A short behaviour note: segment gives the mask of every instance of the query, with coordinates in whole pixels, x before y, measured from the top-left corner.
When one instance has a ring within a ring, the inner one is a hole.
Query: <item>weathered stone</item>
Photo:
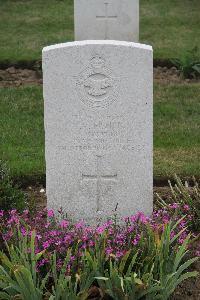
[[[125,41],[138,42],[139,38],[139,0],[75,0],[74,3],[75,36],[75,40],[118,40]]]
[[[105,218],[112,215],[116,208],[119,215],[124,216],[141,211],[148,214],[152,211],[152,125],[152,81],[153,71],[152,48],[145,45],[115,41],[82,41],[55,45],[43,48],[43,62],[45,113],[45,125],[46,179],[48,206],[55,209],[63,208],[74,219],[85,219],[92,223],[97,218]]]

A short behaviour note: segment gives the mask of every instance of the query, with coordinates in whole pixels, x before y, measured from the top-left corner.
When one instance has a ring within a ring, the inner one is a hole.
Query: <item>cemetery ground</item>
[[[199,116],[200,106],[200,83],[182,84],[170,84],[170,85],[155,83],[154,88],[154,179],[158,182],[167,182],[167,179],[172,179],[175,173],[185,179],[191,179],[193,175],[199,180],[200,170],[199,158],[200,156],[200,141],[199,134],[200,120]],[[9,162],[9,166],[11,170],[11,174],[17,181],[32,184],[38,182],[45,182],[44,140],[43,117],[43,107],[42,86],[23,86],[19,87],[1,88],[0,93],[1,115],[0,126],[0,133],[3,141],[0,152],[2,159]]]
[[[154,202],[155,212],[151,221],[143,215],[133,216],[125,232],[116,230],[114,221],[96,229],[97,238],[80,223],[72,224],[65,218],[60,222],[55,222],[53,211],[43,211],[46,205],[45,186],[44,133],[44,120],[41,71],[41,48],[49,44],[73,40],[73,7],[72,0],[59,1],[49,0],[47,6],[45,1],[36,0],[24,1],[0,1],[1,18],[0,23],[0,36],[1,40],[0,55],[0,143],[0,160],[7,162],[11,177],[21,188],[16,190],[6,177],[5,172],[0,169],[0,241],[2,249],[1,237],[5,238],[10,246],[18,237],[22,241],[21,250],[30,252],[34,239],[36,239],[38,257],[33,259],[33,252],[28,259],[31,264],[28,274],[36,278],[43,277],[53,270],[55,275],[54,258],[49,259],[49,254],[55,250],[59,259],[57,267],[60,271],[60,265],[63,261],[62,247],[67,245],[72,251],[68,267],[74,269],[80,268],[80,272],[76,279],[81,278],[83,285],[85,274],[90,280],[95,268],[91,268],[91,262],[95,267],[95,258],[102,254],[101,264],[106,270],[109,254],[116,270],[124,268],[121,274],[112,273],[114,280],[106,286],[106,281],[98,279],[98,287],[86,290],[91,296],[87,299],[97,300],[123,299],[119,277],[125,272],[125,266],[143,248],[144,254],[136,264],[136,271],[144,272],[139,266],[144,264],[148,270],[143,278],[134,277],[136,296],[149,285],[154,284],[149,275],[152,270],[154,278],[160,278],[158,269],[169,256],[174,263],[176,250],[180,247],[185,252],[183,241],[190,231],[194,240],[190,247],[190,253],[185,255],[186,260],[200,254],[199,236],[200,228],[200,188],[186,188],[179,186],[180,190],[174,194],[168,186],[167,179],[173,180],[174,174],[178,174],[183,181],[187,180],[193,186],[192,177],[200,181],[200,79],[183,79],[175,67],[171,68],[171,58],[184,58],[189,50],[200,44],[200,33],[199,18],[200,4],[199,0],[175,0],[141,0],[140,32],[141,42],[153,45],[155,62],[154,79],[154,175],[155,191]],[[200,276],[183,281],[170,299],[200,300]],[[14,276],[14,273],[22,276],[27,262],[22,254],[10,263],[1,252],[0,257],[1,265]],[[49,299],[51,290],[48,283],[54,281],[56,290],[60,290],[61,283],[51,276],[45,289],[33,288],[23,300],[28,300],[31,292],[37,299],[41,299],[41,293],[45,294],[45,299]],[[79,260],[73,259],[80,254],[85,245],[89,250],[84,261],[86,273],[82,272]],[[119,294],[111,298],[104,290],[109,290],[109,284],[116,284]],[[134,243],[133,253],[127,253],[129,249],[121,246],[120,234],[124,234],[125,244]],[[171,248],[165,252],[166,244],[174,235],[180,233]],[[200,271],[200,263],[198,259],[189,267],[189,271]],[[22,209],[24,199],[30,212],[17,213],[13,208]],[[183,218],[173,231],[166,223],[171,219],[174,225],[178,218]],[[114,265],[114,258],[120,259],[124,253],[128,254],[119,268],[118,262]],[[108,239],[112,239],[112,252],[110,247],[106,247],[108,257],[104,255],[103,243],[108,246]],[[167,299],[168,286],[163,287],[161,299]],[[165,203],[162,209],[155,192],[160,194]],[[93,251],[92,243],[95,239],[101,252]],[[2,292],[2,283],[0,280],[0,299],[9,299]],[[109,276],[106,272],[98,270],[96,277]],[[32,237],[32,241],[25,242],[28,232]],[[37,274],[34,273],[34,260],[37,260]],[[46,226],[46,215],[51,219],[50,225]],[[7,206],[11,209],[9,214],[2,211]],[[163,226],[166,230],[163,235],[159,229]],[[17,224],[20,228],[20,238],[16,230]],[[172,277],[171,287],[177,281]],[[18,270],[13,267],[16,263],[20,266]],[[81,294],[80,297],[68,299],[85,299]],[[124,286],[128,288],[128,282],[123,281]],[[151,294],[149,299],[155,299],[155,295]],[[136,235],[131,226],[138,230]],[[31,284],[36,282],[26,281],[27,285]],[[170,271],[173,265],[167,265]],[[34,237],[35,229],[38,235]],[[154,263],[147,263],[148,259]],[[16,201],[20,203],[17,208]]]
[[[164,182],[165,187],[155,187],[154,191],[159,193],[168,204],[173,193],[166,187],[168,178],[172,179],[175,172],[183,179],[191,179],[193,175],[199,180],[200,168],[199,164],[200,148],[199,130],[200,124],[199,112],[200,110],[200,85],[198,81],[194,82],[189,82],[182,79],[168,82],[162,80],[162,76],[155,75],[154,92],[154,179],[157,184],[163,184]],[[45,178],[44,148],[43,113],[43,102],[41,81],[40,76],[36,76],[37,80],[35,82],[27,82],[25,85],[4,87],[0,88],[0,98],[1,116],[0,123],[2,143],[1,148],[1,158],[8,163],[11,170],[11,176],[23,189],[28,198],[29,205],[29,209],[35,211],[35,207],[41,212],[46,205],[45,188],[44,190]],[[195,300],[199,299],[200,284],[199,277],[189,279],[180,284],[171,299],[178,300],[184,298],[190,300]],[[91,294],[91,299],[112,299],[107,296],[101,297],[103,286],[101,290],[93,288],[90,292]],[[192,199],[190,205],[199,211],[199,193],[197,197],[186,197],[186,203]],[[197,240],[190,249],[191,257],[199,253],[199,245]],[[195,272],[200,270],[199,260],[189,270]],[[9,192],[7,196],[9,202],[15,194]],[[44,268],[42,264],[48,258],[44,257],[41,261],[41,271]],[[182,196],[178,195],[172,202],[180,200]],[[157,199],[155,195],[154,203],[156,210],[157,203]],[[195,227],[192,232],[198,233],[199,229]],[[1,222],[0,227],[5,229],[6,222],[3,227]],[[180,212],[178,207],[174,215]],[[39,226],[42,228],[41,221],[38,221]],[[35,228],[35,224],[27,224]],[[187,212],[181,212],[181,217]],[[194,218],[199,219],[198,214]],[[16,217],[11,216],[10,220]],[[15,226],[14,223],[8,226]],[[47,262],[47,271],[49,267]],[[165,70],[164,73],[169,72]],[[30,215],[29,219],[32,220]]]
[[[60,1],[54,0],[49,0],[47,6],[45,1],[36,0],[22,1],[6,1],[0,0],[1,17],[0,24],[0,37],[1,41],[0,56],[0,65],[11,64],[31,65],[36,61],[41,59],[41,51],[44,46],[61,42],[74,40],[73,29],[73,0],[67,0]],[[199,12],[200,8],[200,4],[199,0],[174,0],[140,0],[140,42],[152,45],[154,49],[154,59],[159,60],[169,60],[169,58],[180,58],[185,55],[186,51],[190,50],[200,43]]]

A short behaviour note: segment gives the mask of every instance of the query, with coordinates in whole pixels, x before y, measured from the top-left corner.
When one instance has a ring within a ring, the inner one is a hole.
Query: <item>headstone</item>
[[[153,73],[152,50],[151,46],[127,42],[111,41],[83,41],[60,44],[43,48],[43,64],[44,86],[45,116],[46,178],[48,207],[58,210],[61,206],[73,219],[85,219],[89,222],[112,215],[115,210],[121,216],[127,216],[142,211],[148,215],[152,210],[152,105],[152,79]]]
[[[75,33],[75,40],[118,40],[125,41],[138,42],[139,38],[139,0],[74,0],[74,11]]]

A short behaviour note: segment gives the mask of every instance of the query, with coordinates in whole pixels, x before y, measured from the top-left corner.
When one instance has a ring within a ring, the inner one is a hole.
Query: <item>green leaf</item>
[[[0,299],[9,300],[13,299],[11,297],[11,296],[4,292],[0,292]]]
[[[106,281],[110,279],[106,277],[95,277],[95,279],[99,280],[103,280]]]

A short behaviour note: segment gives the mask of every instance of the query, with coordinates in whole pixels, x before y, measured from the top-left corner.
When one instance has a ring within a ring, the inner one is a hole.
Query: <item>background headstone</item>
[[[117,41],[84,41],[60,44],[43,48],[44,99],[45,103],[45,128],[46,176],[48,207],[56,209],[63,207],[70,216],[76,219],[85,219],[91,222],[98,218],[112,216],[116,207],[119,215],[126,216],[141,211],[148,214],[152,212],[152,191],[153,181],[152,158],[152,87],[153,67],[152,50],[151,46]]]
[[[138,42],[139,38],[139,0],[74,0],[74,6],[75,40],[118,40],[125,41]]]

